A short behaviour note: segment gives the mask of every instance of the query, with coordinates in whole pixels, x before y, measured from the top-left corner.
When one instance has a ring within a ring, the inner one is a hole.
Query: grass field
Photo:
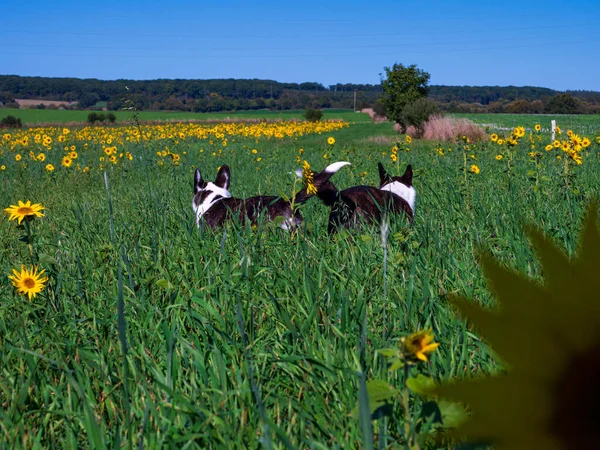
[[[272,120],[279,119],[287,120],[292,119],[302,119],[303,110],[281,111],[260,110],[254,111],[211,113],[175,112],[155,111],[142,111],[138,113],[140,121],[178,121],[187,120],[230,119],[268,119]],[[0,117],[11,115],[21,118],[24,124],[60,124],[76,122],[87,122],[88,114],[92,111],[82,110],[65,110],[15,109],[7,108],[0,110]],[[363,113],[355,113],[350,110],[338,110],[333,109],[324,111],[324,119],[340,119],[350,121],[358,121],[365,122],[369,121],[368,115]],[[131,114],[126,111],[114,111],[118,122],[130,122]]]
[[[497,372],[503,368],[473,328],[457,317],[447,302],[448,294],[459,293],[487,306],[493,304],[474,251],[479,246],[522,273],[537,278],[542,275],[521,227],[526,223],[536,224],[571,254],[575,249],[575,232],[587,201],[600,193],[600,146],[594,141],[600,122],[578,116],[570,126],[592,139],[592,145],[581,151],[582,165],[570,160],[562,150],[544,151],[550,139],[546,131],[534,136],[535,157],[526,136],[513,150],[491,143],[442,145],[415,141],[400,146],[397,163],[391,162],[392,147],[368,140],[373,136],[393,136],[390,124],[359,123],[334,131],[293,133],[287,137],[270,137],[238,128],[200,130],[182,125],[143,129],[138,143],[138,128],[30,131],[26,146],[16,130],[7,138],[0,135],[0,197],[6,207],[22,199],[45,205],[45,216],[32,222],[33,249],[18,240],[27,230],[4,217],[0,222],[0,273],[7,274],[34,259],[49,276],[46,289],[31,302],[17,294],[5,275],[0,280],[0,447],[185,448],[367,448],[373,443],[351,412],[357,404],[362,379],[383,378],[401,389],[406,380],[403,371],[388,374],[377,349],[396,346],[400,337],[430,327],[441,345],[428,362],[412,366],[410,373],[449,379]],[[293,170],[300,166],[296,158],[307,160],[316,172],[334,160],[352,162],[332,178],[338,187],[378,183],[376,164],[379,160],[394,174],[402,172],[408,162],[414,166],[417,195],[416,219],[412,225],[401,219],[392,222],[384,253],[380,228],[355,229],[329,238],[326,233],[328,210],[314,198],[301,209],[306,221],[302,230],[292,235],[271,225],[228,227],[223,230],[197,229],[191,207],[193,170],[198,166],[210,181],[223,163],[232,167],[232,195],[242,197],[263,193],[291,195],[294,190]],[[426,449],[431,422],[423,399],[411,392],[406,412],[397,400],[389,417],[376,422],[375,446],[403,448],[410,441]],[[510,128],[521,124],[522,117],[480,118]],[[61,167],[64,155],[76,151],[71,167]],[[78,114],[82,112],[18,111],[27,114]],[[106,148],[114,148],[115,164],[109,162]],[[51,173],[44,168],[50,162],[56,167]],[[469,172],[474,163],[481,173]]]

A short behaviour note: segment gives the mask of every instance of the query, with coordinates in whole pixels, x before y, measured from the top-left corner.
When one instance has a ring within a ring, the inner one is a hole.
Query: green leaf
[[[418,394],[425,396],[431,396],[431,393],[435,387],[435,383],[433,379],[429,377],[420,374],[413,378],[413,377],[409,378],[406,382],[407,387],[412,391]]]
[[[437,402],[442,418],[442,424],[444,428],[455,428],[462,424],[468,417],[464,407],[461,404],[445,400],[440,400]]]
[[[39,257],[39,263],[43,265],[58,265],[58,261],[53,257],[51,255],[45,254],[41,254]]]
[[[388,369],[388,372],[391,372],[396,371],[404,367],[404,363],[403,360],[399,359],[393,362]]]
[[[363,235],[360,236],[360,239],[365,243],[369,243],[373,240],[372,236],[363,234]]]
[[[377,350],[378,353],[386,357],[393,357],[398,355],[399,354],[399,350],[398,349],[390,348],[383,348],[385,349],[381,349]]]
[[[369,401],[369,412],[371,416],[381,408],[391,403],[392,400],[398,396],[400,392],[394,388],[388,383],[382,380],[372,380],[366,383],[366,388]],[[352,411],[352,415],[357,419],[359,412],[359,404]]]
[[[367,382],[367,390],[369,397],[370,402],[380,402],[388,400],[397,396],[399,392],[392,386],[387,382],[383,380],[371,380]]]
[[[156,285],[161,288],[168,290],[173,288],[173,286],[168,280],[164,279],[161,279],[156,281]]]

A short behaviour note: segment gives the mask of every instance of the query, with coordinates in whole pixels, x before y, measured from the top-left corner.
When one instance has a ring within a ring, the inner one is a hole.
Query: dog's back
[[[412,186],[412,167],[408,165],[405,174],[401,177],[390,177],[380,163],[379,168],[381,184],[379,188],[368,186],[356,186],[339,191],[331,185],[326,189],[319,190],[317,195],[326,205],[331,207],[329,218],[328,230],[331,234],[340,228],[347,228],[360,223],[379,223],[385,214],[404,214],[412,220],[414,213],[414,190]],[[406,195],[404,190],[409,190],[412,195]]]

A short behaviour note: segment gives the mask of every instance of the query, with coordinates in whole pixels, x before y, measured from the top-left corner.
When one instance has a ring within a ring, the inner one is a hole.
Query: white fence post
[[[552,126],[552,141],[556,140],[555,139],[556,124],[556,120],[552,120],[551,122]]]

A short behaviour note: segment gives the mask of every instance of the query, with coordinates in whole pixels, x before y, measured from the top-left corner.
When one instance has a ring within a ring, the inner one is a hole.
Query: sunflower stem
[[[29,250],[31,263],[34,267],[36,264],[36,260],[33,249],[33,236],[30,223],[29,220],[25,220],[24,223],[27,236],[27,243]]]
[[[411,445],[409,435],[410,434],[409,411],[409,390],[407,385],[407,381],[409,377],[409,364],[405,364],[403,368],[404,372],[404,384],[403,399],[404,421],[404,431],[406,444],[410,449]]]

